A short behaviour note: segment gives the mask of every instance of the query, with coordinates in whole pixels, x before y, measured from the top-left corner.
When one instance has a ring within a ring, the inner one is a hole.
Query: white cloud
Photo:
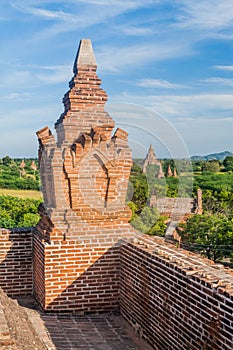
[[[111,29],[112,30],[119,32],[119,31],[123,33],[123,34],[135,36],[139,36],[150,35],[154,32],[151,27],[132,25],[120,25],[116,26],[112,26]]]
[[[31,100],[31,98],[32,94],[27,92],[13,92],[9,93],[9,94],[2,97],[4,100],[8,100],[17,101],[15,100],[23,101],[27,101]]]
[[[43,18],[49,20],[58,20],[66,22],[72,22],[77,21],[78,16],[71,13],[66,12],[62,11],[54,11],[36,7],[30,6],[29,7],[27,3],[16,4],[18,3],[12,3],[12,6],[17,10],[23,13],[29,14],[34,16]]]
[[[159,0],[144,0],[143,2],[140,0],[117,0],[117,3],[116,0],[80,0],[78,1],[82,2],[98,6],[118,7],[120,8],[133,9],[141,7],[145,7],[151,5],[153,5],[160,2]]]
[[[201,94],[179,95],[133,95],[125,94],[113,97],[110,102],[115,102],[133,103],[147,107],[151,108],[167,118],[169,118],[174,121],[179,117],[183,117],[186,116],[194,118],[199,117],[203,117],[211,119],[215,118],[224,117],[228,116],[225,114],[233,115],[233,94],[209,94],[203,93]]]
[[[220,70],[233,71],[233,66],[229,65],[217,65],[213,66],[213,67]]]
[[[52,123],[54,123],[59,116],[62,111],[62,105],[55,105],[46,103],[48,104],[45,106],[40,106],[36,105],[33,107],[28,105],[23,108],[16,108],[12,109],[7,116],[1,112],[0,116],[1,124],[1,128],[8,128],[9,130],[9,125],[11,125],[15,128],[23,128],[26,126],[32,129],[35,125],[41,125],[42,128],[44,123],[51,123],[51,120],[48,120],[48,116],[53,119]]]
[[[149,95],[145,96],[139,95],[130,95],[124,94],[124,96],[116,96],[113,101],[110,100],[110,112],[114,109],[114,105],[123,104],[122,111],[114,118],[120,125],[124,129],[128,130],[131,139],[135,140],[144,144],[152,143],[157,144],[160,140],[164,144],[171,154],[177,151],[176,142],[172,142],[168,137],[174,133],[167,132],[172,128],[161,129],[161,119],[170,123],[173,129],[181,135],[180,140],[183,139],[191,154],[197,154],[210,153],[216,150],[221,151],[228,149],[232,150],[233,98],[233,94],[229,95],[219,94],[203,94],[181,95],[172,96],[170,95]],[[133,128],[146,131],[146,136],[136,135],[132,132]],[[136,112],[130,114],[125,106],[130,105],[134,106]],[[143,113],[143,108],[146,107],[152,112]],[[150,134],[154,135],[152,141],[150,141]],[[111,106],[112,102],[115,102],[112,109]],[[162,125],[167,125],[163,121]],[[171,141],[173,146],[169,146]]]
[[[143,79],[136,84],[138,86],[148,88],[158,88],[173,89],[185,87],[183,85],[179,84],[172,83],[166,80],[153,79],[149,79],[149,78],[147,79]]]
[[[30,71],[28,70],[23,69],[21,70],[14,70],[10,72],[7,71],[2,73],[2,75],[0,83],[0,88],[4,88],[15,86],[17,81],[17,87],[23,89],[24,91],[26,85],[27,86],[31,86],[29,87],[35,86],[35,82],[33,77]]]
[[[60,65],[60,66],[43,67],[46,71],[50,71],[50,73],[43,74],[41,73],[36,74],[36,78],[40,80],[39,81],[47,85],[48,84],[54,84],[66,82],[70,80],[71,76],[71,69],[72,65],[68,66],[64,65]]]
[[[40,70],[51,71],[70,70],[72,66],[72,62],[71,61],[70,65],[54,65],[50,66],[44,65],[28,64],[27,63],[24,67],[30,68],[34,70]],[[19,65],[18,65],[18,67],[23,67]]]
[[[103,21],[107,21],[111,18],[128,11],[156,4],[154,0],[146,0],[142,2],[138,0],[127,1],[119,0],[117,2],[114,0],[87,0],[71,1],[67,0],[66,2],[67,8],[69,8],[71,12],[65,12],[61,10],[49,10],[45,8],[42,8],[42,6],[52,2],[38,1],[36,5],[35,2],[15,1],[10,4],[19,11],[24,13],[28,13],[32,15],[41,17],[45,19],[58,20],[70,23],[71,22],[75,23],[77,27],[82,27],[85,22],[85,26],[92,25]],[[89,6],[87,9],[87,3]],[[98,8],[98,11],[95,9]]]
[[[193,0],[189,1],[183,0],[178,0],[177,2],[181,7],[181,11],[178,16],[179,27],[189,28],[218,30],[226,28],[233,25],[233,9],[232,2],[228,0],[205,0],[199,1]]]
[[[159,42],[151,42],[144,44],[133,45],[123,46],[117,48],[112,46],[103,46],[96,52],[97,62],[100,62],[99,66],[102,70],[103,67],[103,72],[110,71],[115,71],[122,70],[126,67],[130,67],[134,68],[139,65],[144,65],[150,62],[154,62],[166,59],[169,59],[182,56],[183,57],[189,55],[193,52],[188,42],[182,40],[179,42],[173,42],[169,41],[161,43]]]
[[[233,79],[225,78],[215,77],[211,77],[209,78],[201,80],[204,82],[216,84],[219,84],[227,86],[233,86]]]
[[[219,32],[213,35],[213,37],[217,39],[226,40],[233,40],[233,35],[230,33],[225,33]],[[230,28],[229,28],[230,30],[232,29]]]
[[[37,34],[37,38],[51,37],[60,33],[86,28],[98,24],[103,23],[109,26],[109,30],[118,33],[120,31],[126,35],[138,35],[136,36],[151,34],[157,27],[155,25],[153,30],[147,26],[144,27],[139,24],[143,19],[135,19],[135,23],[118,23],[118,25],[110,20],[116,18],[120,15],[142,8],[149,8],[156,10],[157,5],[164,2],[160,0],[117,0],[81,0],[77,1],[73,0],[67,0],[64,7],[63,1],[34,1],[12,0],[11,5],[19,11],[34,16],[58,22],[56,24],[45,29]],[[232,33],[219,32],[232,26],[233,20],[233,7],[229,0],[204,0],[200,1],[190,0],[177,0],[174,2],[170,0],[165,0],[173,5],[173,14],[175,21],[172,25],[167,23],[165,13],[163,13],[161,18],[157,18],[153,10],[150,19],[152,23],[160,23],[159,27],[160,33],[164,31],[174,34],[174,29],[185,28],[198,32],[204,31],[201,36],[206,35],[206,31],[213,36],[218,35],[226,36],[227,39]],[[46,8],[53,3],[57,5],[53,10]],[[162,25],[163,19],[166,20]]]
[[[14,65],[11,68],[11,74],[7,70],[3,75],[0,84],[0,88],[9,88],[14,86],[16,80],[17,84],[18,91],[17,93],[18,95],[20,90],[24,91],[26,86],[30,88],[40,87],[46,85],[67,82],[71,79],[72,75],[72,64],[68,65],[56,65],[52,66],[30,65],[21,66],[19,65]],[[24,99],[28,93],[20,92],[20,95],[25,94]],[[14,97],[15,92],[11,95]]]

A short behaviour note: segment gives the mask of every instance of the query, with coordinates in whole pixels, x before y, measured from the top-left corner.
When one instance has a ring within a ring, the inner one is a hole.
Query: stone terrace
[[[20,307],[17,301],[10,299],[0,288],[0,348],[3,350],[68,350],[76,349],[95,350],[116,350],[120,349],[129,350],[150,350],[151,348],[137,336],[128,324],[123,319],[120,315],[109,313],[100,315],[80,316],[76,316],[61,314],[46,314],[35,309],[35,303],[33,299],[29,297],[19,298]]]

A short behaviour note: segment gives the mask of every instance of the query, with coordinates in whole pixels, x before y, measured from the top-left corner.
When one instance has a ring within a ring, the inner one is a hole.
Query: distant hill
[[[193,160],[212,160],[214,159],[219,160],[223,160],[228,156],[233,156],[233,153],[229,151],[222,151],[224,152],[209,154],[210,155],[201,156],[195,155],[190,158]]]

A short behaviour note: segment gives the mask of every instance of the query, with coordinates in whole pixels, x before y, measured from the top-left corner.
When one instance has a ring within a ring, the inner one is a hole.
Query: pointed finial
[[[74,74],[76,74],[78,71],[78,67],[81,66],[96,66],[96,61],[93,50],[91,40],[89,39],[82,39],[80,42],[78,50],[74,64],[73,69]]]
[[[168,177],[172,177],[173,175],[170,165],[169,163],[166,175]]]

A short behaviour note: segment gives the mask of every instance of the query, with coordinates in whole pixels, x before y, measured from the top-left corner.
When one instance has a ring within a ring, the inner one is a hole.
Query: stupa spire
[[[73,67],[74,75],[69,84],[69,90],[63,97],[64,111],[56,122],[55,126],[57,133],[57,141],[59,145],[67,141],[72,142],[80,136],[84,132],[91,133],[96,126],[107,128],[110,134],[114,126],[114,122],[107,112],[105,110],[105,104],[108,98],[106,92],[101,87],[101,81],[96,74],[97,66],[92,46],[91,39],[81,39]]]
[[[149,165],[158,165],[160,170],[162,169],[161,164],[162,163],[158,160],[153,148],[154,147],[150,144],[147,155],[146,156],[143,167],[143,173],[146,173],[147,167]],[[159,171],[159,177],[163,177],[164,176],[161,171]]]
[[[94,53],[92,46],[91,40],[89,39],[82,39],[80,42],[77,54],[75,60],[73,68],[73,73],[76,74],[77,74],[79,66],[95,66],[97,65]]]

